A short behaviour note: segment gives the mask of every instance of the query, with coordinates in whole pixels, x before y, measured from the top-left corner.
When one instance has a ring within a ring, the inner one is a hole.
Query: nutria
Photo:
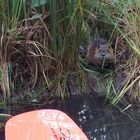
[[[110,45],[108,45],[106,41],[104,39],[100,38],[95,40],[94,40],[91,45],[88,46],[87,55],[87,57],[89,64],[92,64],[96,66],[101,66],[103,65],[108,67],[108,66],[113,64],[114,65],[115,60],[115,56],[113,52],[113,50]]]

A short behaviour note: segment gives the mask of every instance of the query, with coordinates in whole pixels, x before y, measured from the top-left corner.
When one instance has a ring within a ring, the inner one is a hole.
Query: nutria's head
[[[108,64],[116,62],[115,61],[115,56],[113,52],[113,49],[109,46],[105,40],[100,38],[101,39],[96,39],[91,45],[88,50],[88,56],[87,54],[89,62],[95,65],[99,65],[98,66],[102,65],[102,64],[104,60],[104,64]]]

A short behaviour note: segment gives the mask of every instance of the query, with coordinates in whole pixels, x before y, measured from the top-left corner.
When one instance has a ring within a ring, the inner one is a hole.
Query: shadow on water
[[[108,106],[105,107],[104,100],[103,98],[93,98],[92,96],[88,96],[81,100],[74,98],[69,102],[68,102],[62,106],[64,107],[62,107],[64,111],[67,111],[67,114],[72,117],[75,121],[82,129],[88,137],[91,140],[140,140],[140,133],[139,135],[140,128],[140,124],[134,120],[130,119],[130,117],[123,113],[122,113],[114,107]]]
[[[68,100],[62,101],[56,104],[52,104],[48,106],[49,105],[42,107],[45,108],[58,109],[63,111],[69,115],[82,129],[89,139],[90,140],[140,140],[140,133],[139,135],[140,128],[140,124],[134,120],[130,119],[126,114],[122,113],[115,108],[104,104],[104,99],[102,98],[96,98],[92,96],[81,97],[77,96],[73,96]],[[10,111],[13,115],[18,114],[22,112],[28,111],[34,109],[29,108],[27,109],[18,109],[20,110],[14,109],[10,109]],[[0,139],[0,140],[4,140],[4,132],[1,132]],[[8,113],[9,110],[0,110],[3,113]]]

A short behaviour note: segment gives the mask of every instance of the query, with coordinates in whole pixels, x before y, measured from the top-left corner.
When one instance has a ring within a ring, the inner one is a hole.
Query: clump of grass
[[[122,83],[122,87],[121,90],[117,90],[115,84],[114,86],[114,82],[109,86],[107,91],[111,92],[110,87],[111,85],[113,90],[114,94],[107,94],[112,101],[113,104],[117,104],[119,101],[124,100],[125,97],[128,97],[130,102],[131,99],[139,102],[139,78],[140,64],[139,66],[140,58],[140,44],[139,37],[140,39],[139,24],[140,23],[139,16],[139,10],[140,6],[138,0],[134,1],[121,1],[117,0],[119,1],[91,1],[95,4],[92,7],[92,11],[88,11],[88,12],[90,16],[90,23],[92,27],[93,37],[97,37],[97,36],[106,38],[107,39],[113,44],[114,48],[114,52],[116,56],[116,67],[115,71],[116,75],[121,73],[126,75]]]
[[[121,66],[124,70],[123,70],[126,74],[127,76],[126,83],[123,88],[121,92],[120,92],[118,97],[116,97],[117,98],[113,100],[113,103],[117,103],[121,98],[124,94],[128,95],[131,101],[135,101],[134,100],[139,102],[139,94],[140,96],[139,89],[139,84],[140,78],[139,74],[140,68],[139,61],[140,63],[140,43],[139,39],[140,35],[139,29],[140,31],[140,24],[139,13],[140,15],[138,8],[139,10],[139,6],[138,1],[134,1],[136,2],[128,3],[126,4],[124,8],[125,9],[123,14],[122,16],[122,20],[125,25],[125,27],[121,29],[122,28],[117,28],[117,29],[120,33],[120,34],[125,41],[130,53],[129,54],[128,61],[127,59],[126,63]],[[120,99],[119,96],[120,96],[121,96]],[[119,69],[118,70],[119,72]]]
[[[38,17],[38,21],[33,18],[29,19],[31,17],[27,17],[26,11],[24,11],[27,5],[23,1],[18,1],[15,5],[15,1],[5,1],[5,3],[3,3],[4,9],[4,10],[7,8],[6,12],[5,10],[5,15],[3,15],[3,20],[4,18],[1,28],[2,31],[1,40],[1,88],[3,92],[5,98],[10,96],[12,92],[12,87],[14,91],[16,86],[20,86],[28,88],[29,87],[34,87],[37,81],[39,73],[43,73],[46,69],[46,66],[48,69],[48,66],[50,62],[51,61],[47,59],[50,57],[48,52],[47,45],[47,39],[44,39],[48,36],[46,32],[44,32],[45,28],[43,24],[39,18]],[[27,10],[27,12],[31,12],[28,9]],[[1,12],[4,13],[4,11]],[[27,23],[28,20],[28,25]]]
[[[55,91],[55,93],[64,97],[68,91],[67,89],[68,83],[68,77],[74,73],[78,73],[78,78],[83,80],[84,74],[80,66],[78,56],[79,58],[79,47],[82,40],[81,39],[84,35],[82,34],[83,30],[84,18],[84,13],[83,9],[88,5],[88,2],[82,1],[72,2],[74,1],[51,1],[41,3],[33,3],[28,2],[24,3],[24,1],[18,1],[15,5],[15,1],[7,1],[3,2],[3,11],[1,11],[3,19],[1,25],[1,29],[3,32],[1,39],[2,52],[1,56],[2,60],[1,69],[1,89],[3,92],[5,98],[9,97],[13,94],[16,89],[29,88],[33,88],[41,83],[41,84],[45,86],[48,91]],[[81,82],[82,87],[85,86],[85,82]],[[3,74],[5,71],[5,75]]]
[[[22,5],[22,1],[7,1],[9,0],[4,1],[0,0],[1,4],[0,10],[1,8],[0,15],[0,23],[1,27],[0,29],[1,33],[0,37],[1,41],[0,46],[1,46],[0,53],[0,69],[1,77],[0,82],[2,92],[3,90],[4,98],[9,97],[11,92],[10,90],[12,85],[11,79],[11,75],[10,66],[11,68],[9,61],[7,61],[7,58],[9,54],[7,51],[8,46],[9,42],[9,38],[11,38],[14,34],[15,29],[16,31],[18,20],[20,16],[19,14],[21,13]],[[7,35],[8,33],[8,37]]]
[[[129,97],[130,100],[132,96],[132,98],[138,100],[139,98],[139,78],[140,64],[139,66],[140,59],[139,61],[140,55],[140,47],[139,36],[140,38],[139,25],[140,22],[139,17],[139,2],[136,0],[135,2],[130,1],[120,2],[122,1],[117,1],[113,3],[104,3],[102,4],[104,8],[102,11],[107,20],[110,25],[114,27],[112,30],[112,34],[109,36],[112,37],[116,36],[116,52],[117,64],[116,73],[121,73],[119,72],[125,73],[126,76],[125,83],[123,86],[122,90],[117,93],[112,102],[113,104],[117,104],[125,95]],[[108,8],[111,7],[113,8]]]
[[[60,96],[60,93],[63,97],[65,92],[66,93],[67,80],[66,80],[69,74],[69,77],[73,72],[75,73],[79,73],[78,76],[83,81],[85,80],[81,77],[84,77],[82,70],[79,64],[79,48],[80,44],[82,41],[83,26],[85,22],[84,19],[84,10],[83,10],[88,4],[87,2],[81,1],[74,2],[72,1],[68,1],[62,2],[57,2],[56,3],[50,2],[51,7],[51,29],[50,29],[53,39],[52,45],[53,51],[53,56],[56,60],[60,60],[58,64],[54,59],[55,70],[58,74],[55,75],[56,82],[58,86],[57,88],[57,92]],[[82,81],[80,85],[84,85]]]
[[[13,94],[16,88],[30,88],[32,89],[40,84],[44,86],[47,91],[54,93],[64,98],[69,91],[69,84],[73,84],[73,80],[76,76],[79,81],[75,79],[76,84],[73,86],[77,86],[82,89],[86,90],[86,76],[84,71],[88,71],[89,70],[83,67],[83,60],[79,55],[79,48],[81,43],[87,43],[87,40],[92,40],[98,36],[105,38],[114,44],[114,50],[116,57],[116,68],[115,73],[125,73],[126,77],[123,86],[120,91],[116,91],[115,86],[113,88],[113,83],[112,78],[108,80],[106,87],[107,98],[113,99],[112,103],[117,104],[125,95],[129,93],[130,98],[134,99],[139,102],[139,73],[140,67],[139,63],[140,55],[140,39],[139,25],[140,21],[139,16],[139,10],[140,6],[138,0],[132,2],[128,1],[123,2],[118,0],[118,1],[81,1],[83,0],[75,1],[54,1],[50,0],[46,1],[34,1],[30,2],[9,0],[5,1],[1,0],[0,13],[1,34],[0,67],[0,85],[3,92],[4,98],[10,97],[12,92]],[[112,95],[112,88],[114,93]],[[92,73],[94,73],[93,69]]]

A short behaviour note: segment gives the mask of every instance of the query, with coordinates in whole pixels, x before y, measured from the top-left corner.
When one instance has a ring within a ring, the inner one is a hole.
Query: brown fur
[[[107,43],[104,39],[99,38],[99,39],[94,40],[92,44],[88,46],[87,57],[89,63],[97,66],[101,66],[103,63],[104,61],[105,63],[105,65],[112,64],[114,64],[115,60],[115,56],[113,52],[113,50],[110,45],[109,47]]]

